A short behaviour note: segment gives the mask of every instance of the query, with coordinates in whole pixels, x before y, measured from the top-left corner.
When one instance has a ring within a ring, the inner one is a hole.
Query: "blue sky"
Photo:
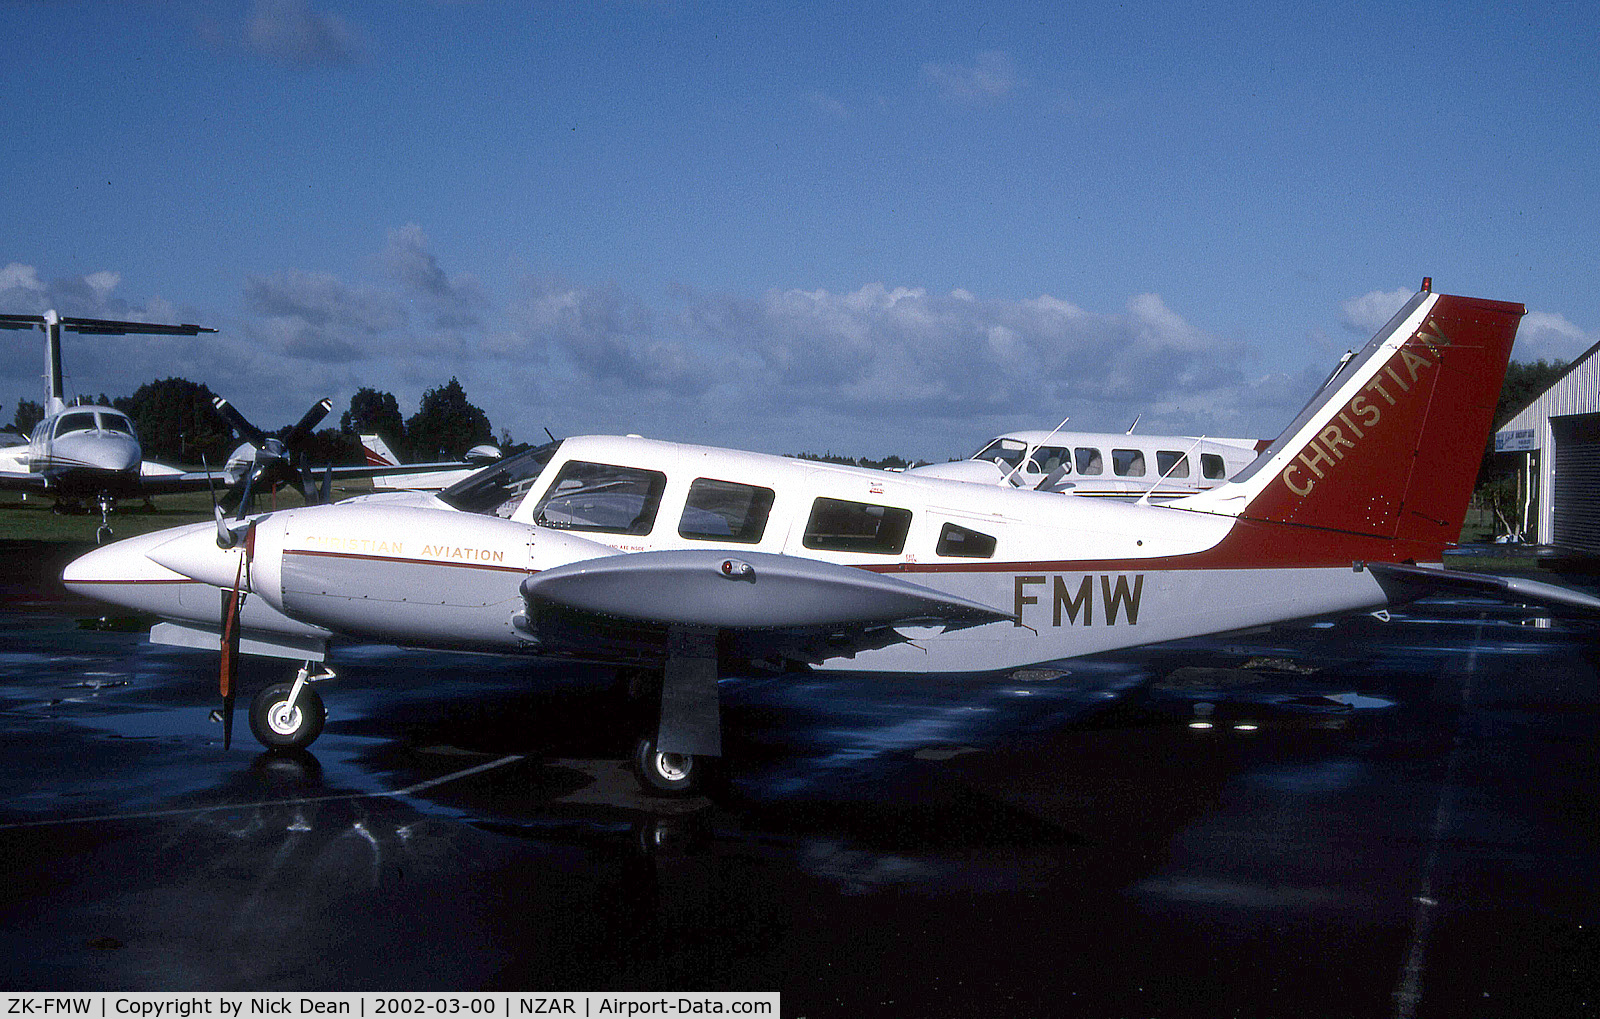
[[[0,311],[183,319],[222,329],[208,339],[70,340],[66,361],[73,390],[116,395],[174,373],[207,384],[267,428],[289,422],[324,394],[341,410],[362,384],[394,392],[408,415],[425,389],[459,376],[470,398],[516,438],[617,431],[779,452],[806,450],[946,458],[1009,426],[1123,429],[1273,436],[1342,352],[1363,341],[1428,274],[1440,290],[1527,303],[1517,357],[1573,357],[1598,340],[1600,16],[1592,5],[1360,4],[715,5],[666,2],[523,3],[242,0],[236,3],[0,3],[0,28],[14,56],[0,73],[7,136],[0,229]],[[13,332],[14,356],[0,359],[0,420],[41,391],[42,354]]]

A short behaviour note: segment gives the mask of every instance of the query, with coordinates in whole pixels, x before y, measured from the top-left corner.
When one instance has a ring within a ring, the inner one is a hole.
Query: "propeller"
[[[230,749],[235,698],[236,694],[235,683],[240,644],[239,619],[244,596],[242,589],[247,552],[240,557],[233,590],[221,590],[223,622],[219,676],[219,683],[222,705],[220,711],[224,735],[224,750]]]
[[[250,422],[224,398],[215,396],[213,403],[216,409],[234,428],[242,440],[254,447],[254,454],[246,463],[236,509],[236,519],[243,519],[254,497],[262,491],[281,484],[290,484],[307,496],[308,502],[316,502],[316,490],[303,466],[303,456],[298,464],[291,461],[290,454],[297,449],[332,409],[331,400],[325,398],[316,403],[283,438],[266,434]]]

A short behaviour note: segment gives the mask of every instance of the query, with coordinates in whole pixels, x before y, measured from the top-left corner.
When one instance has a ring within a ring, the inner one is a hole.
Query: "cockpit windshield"
[[[508,519],[554,455],[560,444],[558,440],[522,452],[472,474],[438,493],[438,499],[463,512],[489,514]]]
[[[1014,438],[1001,437],[993,440],[970,459],[992,461],[1007,467],[1015,468],[1020,464],[1027,449],[1026,444]]]
[[[133,436],[134,431],[130,421],[121,415],[100,411],[98,415],[99,423],[102,430],[121,433]]]

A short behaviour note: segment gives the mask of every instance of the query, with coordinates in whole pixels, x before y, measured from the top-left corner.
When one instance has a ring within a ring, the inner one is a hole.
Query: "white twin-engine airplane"
[[[295,680],[267,688],[251,706],[252,729],[269,747],[304,747],[322,730],[324,706],[307,682],[336,635],[420,647],[556,656],[634,666],[660,683],[659,726],[639,739],[633,762],[647,789],[684,792],[721,748],[717,676],[756,665],[927,673],[1004,670],[1122,647],[1397,604],[1445,586],[1600,611],[1600,600],[1552,586],[1444,571],[1441,555],[1457,538],[1523,306],[1430,293],[1427,284],[1312,400],[1255,463],[1227,484],[1162,505],[1109,502],[630,437],[574,437],[506,459],[441,492],[381,495],[138,536],[94,551],[68,565],[62,578],[73,592],[162,617],[152,641],[224,649],[224,704],[231,693],[229,648],[307,661]]]
[[[1212,437],[1189,437],[1065,431],[1058,427],[1055,431],[1015,431],[994,438],[968,459],[906,469],[904,473],[1000,486],[1021,487],[1094,498],[1166,501],[1217,487],[1250,464],[1268,443],[1247,439]]]

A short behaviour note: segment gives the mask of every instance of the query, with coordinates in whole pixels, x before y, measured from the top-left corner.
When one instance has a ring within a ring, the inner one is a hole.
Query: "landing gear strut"
[[[109,515],[115,505],[115,500],[103,493],[98,496],[97,501],[101,516],[101,524],[96,533],[97,544],[104,544],[112,535],[112,530],[109,524]]]
[[[271,685],[260,691],[252,701],[249,716],[251,730],[259,741],[271,751],[301,750],[315,741],[322,731],[326,720],[326,710],[320,695],[307,684],[334,677],[334,673],[326,668],[316,676],[309,675],[312,663],[308,663],[298,671],[295,681]]]

